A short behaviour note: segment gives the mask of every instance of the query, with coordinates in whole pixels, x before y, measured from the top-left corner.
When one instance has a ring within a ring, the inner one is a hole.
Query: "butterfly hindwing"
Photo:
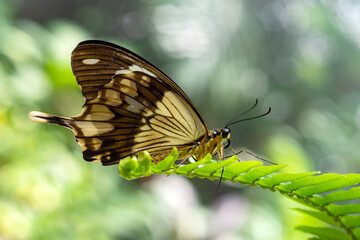
[[[174,82],[158,69],[140,57],[130,51],[113,44],[101,41],[93,40],[80,43],[72,53],[72,69],[81,88],[85,101],[82,113],[75,117],[71,126],[75,133],[75,137],[83,149],[84,158],[89,161],[100,161],[105,165],[116,163],[123,158],[134,154],[140,151],[146,150],[154,157],[168,152],[175,146],[180,150],[180,154],[184,155],[191,150],[195,143],[203,140],[208,134],[207,126],[199,113],[186,95]]]

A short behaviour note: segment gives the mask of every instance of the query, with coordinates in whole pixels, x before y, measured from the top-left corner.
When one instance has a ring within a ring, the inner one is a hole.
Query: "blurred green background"
[[[258,97],[260,104],[251,114],[263,113],[270,105],[273,110],[267,117],[232,125],[232,146],[238,150],[245,148],[274,162],[291,164],[286,171],[314,171],[345,173],[359,173],[360,119],[360,3],[356,1],[312,1],[172,0],[144,1],[46,0],[0,0],[0,239],[160,239],[303,239],[308,236],[293,230],[294,225],[316,222],[291,210],[298,205],[276,193],[265,190],[233,184],[223,183],[218,193],[214,196],[217,182],[173,176],[158,176],[132,182],[119,178],[117,166],[107,167],[83,161],[80,147],[76,144],[72,132],[59,127],[30,122],[27,115],[29,111],[34,110],[71,117],[80,113],[83,99],[70,67],[70,53],[79,41],[90,39],[108,40],[128,48],[142,56],[164,71],[182,87],[203,115],[210,128],[220,128],[235,115],[251,106]]]

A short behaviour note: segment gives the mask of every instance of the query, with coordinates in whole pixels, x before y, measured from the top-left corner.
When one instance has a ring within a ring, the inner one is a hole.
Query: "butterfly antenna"
[[[227,127],[232,124],[233,120],[234,121],[239,117],[245,114],[250,111],[254,108],[255,108],[258,103],[258,99],[256,98],[255,104],[247,110],[246,111],[239,114],[231,120],[224,126]]]
[[[267,115],[271,112],[271,107],[269,107],[268,111],[266,113],[253,117],[242,119],[234,122],[230,122],[232,123],[226,125],[226,127],[227,127],[236,123],[238,123],[244,121],[255,119],[260,118]]]

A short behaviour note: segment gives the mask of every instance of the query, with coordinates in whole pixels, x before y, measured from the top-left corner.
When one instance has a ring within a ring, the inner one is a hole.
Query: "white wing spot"
[[[148,70],[137,65],[132,65],[128,67],[130,68],[129,69],[132,71],[139,71],[147,74],[153,77],[157,77],[156,75]]]
[[[93,65],[99,62],[101,60],[99,59],[85,59],[81,61],[83,62],[81,63],[89,65]]]
[[[132,73],[132,71],[128,69],[123,69],[121,70],[117,70],[115,73],[115,75],[127,74]]]

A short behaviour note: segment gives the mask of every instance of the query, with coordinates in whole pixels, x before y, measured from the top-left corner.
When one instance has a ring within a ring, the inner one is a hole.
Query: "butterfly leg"
[[[245,153],[254,157],[260,160],[268,163],[273,165],[277,165],[277,164],[270,161],[261,157],[257,156],[257,155],[246,150],[240,150],[239,152],[235,153],[233,150],[232,148],[232,150],[235,156],[236,155],[240,155],[241,153]]]
[[[183,163],[187,162],[190,157],[186,157],[185,159],[181,160],[181,162],[174,167],[171,168],[166,170],[163,170],[163,172],[171,170],[176,169],[182,165]]]
[[[186,159],[181,160],[181,162],[174,168],[177,168],[181,166],[181,165],[185,163],[189,160],[190,156],[188,157],[184,158]]]
[[[236,155],[236,152],[234,150],[231,146],[229,146],[233,154]]]
[[[222,167],[221,175],[216,189],[213,194],[216,195],[216,194],[220,188],[220,186],[221,184],[224,171],[224,167]],[[217,160],[219,161],[219,154],[215,155],[217,156]],[[224,160],[224,156],[223,154],[222,160]]]

